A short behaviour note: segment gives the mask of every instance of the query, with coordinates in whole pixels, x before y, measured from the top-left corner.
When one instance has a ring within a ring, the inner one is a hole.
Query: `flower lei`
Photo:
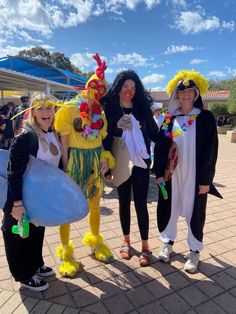
[[[81,129],[82,127],[82,136],[87,139],[90,140],[94,140],[98,137],[99,133],[99,131],[103,126],[104,123],[102,118],[101,117],[102,110],[101,109],[100,105],[97,103],[92,103],[91,107],[87,104],[85,100],[81,100],[79,106],[79,110],[80,118],[82,122]]]
[[[169,125],[173,116],[171,114],[167,114],[165,119],[162,125],[162,128],[164,132],[164,135],[169,138],[173,138],[182,134],[192,125],[197,116],[198,115],[191,115],[187,121],[185,122],[179,127],[173,131],[171,133],[169,130]]]

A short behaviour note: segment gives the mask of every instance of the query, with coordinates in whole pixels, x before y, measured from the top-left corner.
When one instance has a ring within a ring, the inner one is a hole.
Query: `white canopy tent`
[[[40,78],[22,73],[2,68],[0,68],[0,87],[2,102],[3,104],[3,90],[22,91],[28,94],[32,92],[37,91],[45,92],[46,94],[50,94],[54,92],[63,91],[74,91],[74,88],[71,86]]]

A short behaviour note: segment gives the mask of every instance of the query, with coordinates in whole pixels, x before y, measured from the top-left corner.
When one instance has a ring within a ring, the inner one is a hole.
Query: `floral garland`
[[[192,125],[197,116],[198,115],[191,115],[187,121],[185,122],[179,127],[173,131],[171,133],[169,130],[169,125],[173,116],[171,114],[167,114],[165,119],[162,125],[162,130],[163,128],[164,134],[165,136],[172,139],[173,138],[182,134]]]
[[[82,123],[81,126],[82,136],[87,139],[90,140],[94,140],[98,137],[99,133],[99,130],[103,128],[104,123],[102,117],[101,119],[101,115],[102,111],[100,106],[98,103],[94,103],[90,106],[87,104],[85,100],[80,100],[79,107],[80,118]]]

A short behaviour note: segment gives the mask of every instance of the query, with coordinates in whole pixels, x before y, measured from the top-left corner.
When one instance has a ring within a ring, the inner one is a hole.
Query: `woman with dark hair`
[[[167,93],[171,95],[168,108],[168,112],[159,132],[159,139],[154,152],[154,168],[156,172],[157,182],[161,187],[165,185],[168,195],[166,200],[160,192],[158,201],[157,214],[158,227],[163,245],[160,251],[159,259],[165,262],[169,261],[170,254],[173,252],[172,247],[177,235],[177,223],[179,216],[184,216],[188,227],[187,241],[190,251],[184,267],[185,270],[192,273],[196,271],[199,263],[199,253],[203,248],[203,229],[205,220],[207,199],[207,193],[211,193],[219,197],[221,197],[212,184],[215,171],[215,167],[217,158],[218,142],[215,118],[211,112],[203,109],[203,104],[201,96],[207,92],[208,84],[204,77],[199,73],[194,71],[182,70],[167,84]]]
[[[108,125],[108,135],[104,141],[104,148],[111,151],[116,159],[116,167],[112,170],[113,182],[117,188],[119,201],[119,210],[120,218],[124,239],[120,250],[120,254],[123,259],[130,259],[131,255],[130,236],[130,225],[131,217],[130,213],[131,197],[131,188],[133,192],[134,201],[142,243],[141,255],[140,256],[140,266],[146,266],[150,264],[151,254],[148,243],[149,219],[147,207],[147,200],[149,181],[150,153],[150,139],[156,142],[158,128],[153,118],[152,113],[150,108],[153,102],[151,97],[144,87],[137,74],[132,69],[119,73],[107,94],[101,101],[106,114]],[[110,174],[109,172],[106,175],[107,179]]]

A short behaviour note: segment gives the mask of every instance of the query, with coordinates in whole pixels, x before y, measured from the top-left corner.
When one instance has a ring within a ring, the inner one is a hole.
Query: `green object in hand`
[[[13,225],[12,228],[12,232],[13,234],[17,234],[24,238],[29,236],[29,220],[26,214],[23,214],[22,220],[21,224],[19,221],[18,224],[19,225]]]
[[[168,198],[168,194],[166,190],[163,182],[160,182],[159,185],[164,199],[165,200],[169,199]]]

